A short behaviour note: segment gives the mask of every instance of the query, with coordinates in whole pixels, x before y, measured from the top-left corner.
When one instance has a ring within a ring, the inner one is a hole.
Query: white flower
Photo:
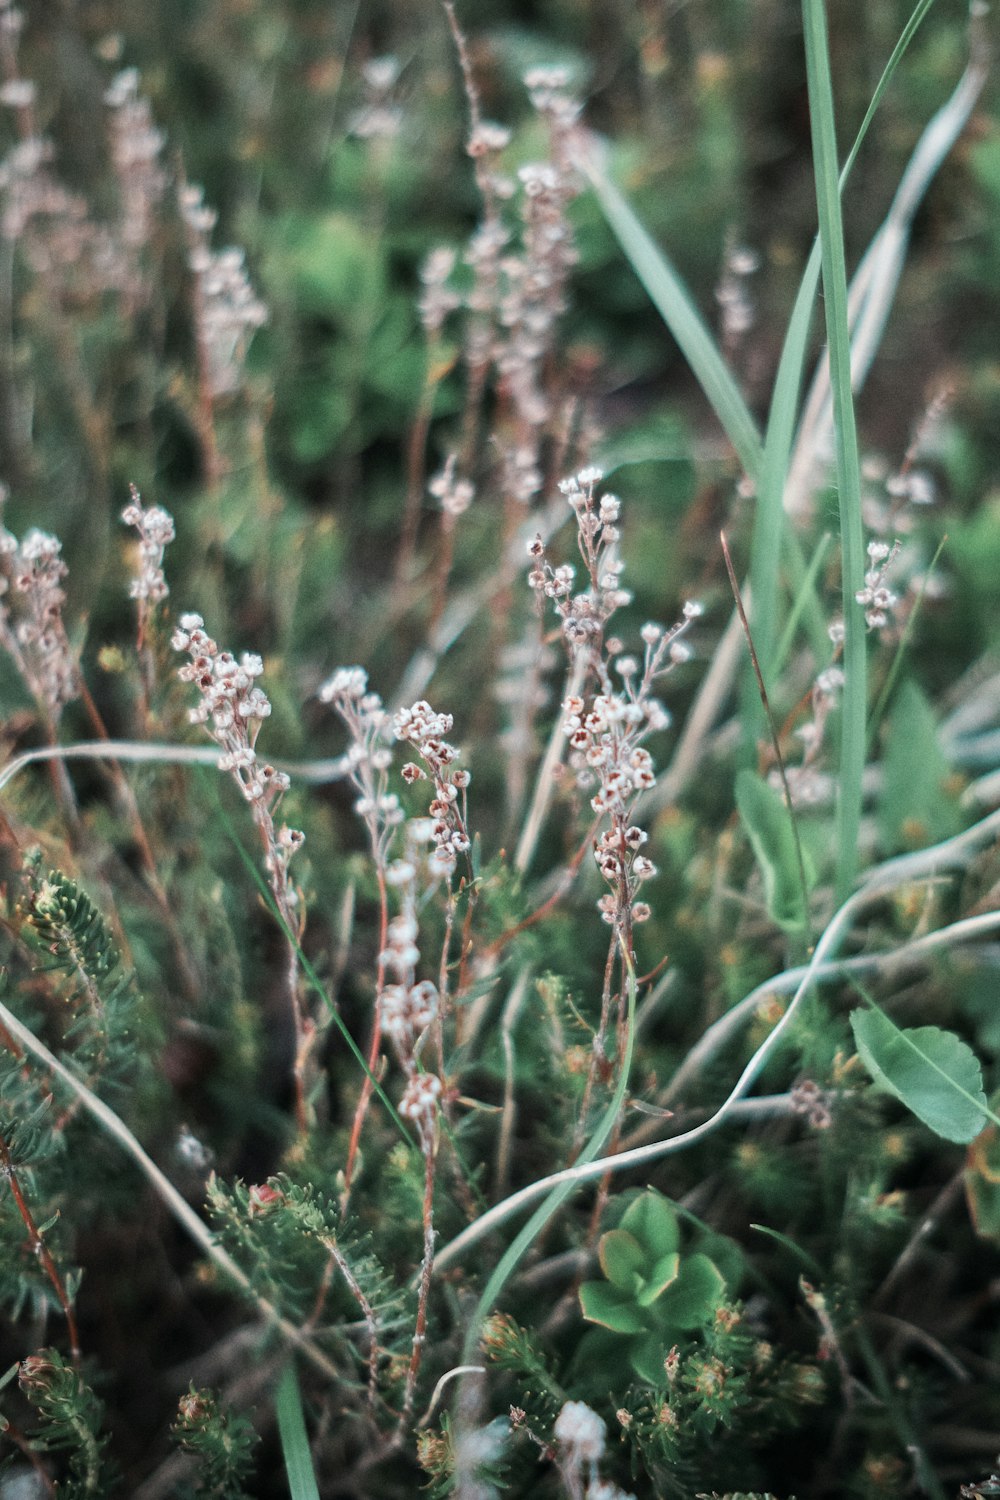
[[[554,1426],[554,1435],[559,1443],[571,1451],[578,1460],[597,1461],[603,1454],[606,1442],[606,1428],[604,1420],[583,1401],[569,1401],[562,1407]]]

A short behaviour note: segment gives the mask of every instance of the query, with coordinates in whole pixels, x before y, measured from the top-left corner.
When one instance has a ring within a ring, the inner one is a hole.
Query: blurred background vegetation
[[[189,287],[181,218],[169,208],[148,249],[157,292],[130,316],[106,297],[5,268],[4,346],[0,351],[0,480],[10,489],[4,519],[19,534],[34,524],[60,536],[70,565],[68,613],[92,688],[111,733],[129,731],[136,694],[122,657],[134,639],[118,517],[132,483],[176,517],[178,538],[167,559],[175,610],[198,609],[222,643],[263,653],[275,713],[266,730],[269,755],[331,754],[331,728],[313,698],[335,665],[359,660],[388,701],[424,637],[434,609],[435,514],[423,511],[415,568],[394,584],[413,425],[426,375],[418,268],[436,244],[462,245],[482,208],[464,146],[469,123],[452,38],[435,0],[25,0],[20,70],[37,83],[39,127],[54,142],[60,175],[98,214],[115,210],[103,119],[103,94],[118,69],[138,68],[173,178],[199,184],[220,217],[213,243],[240,245],[268,320],[252,340],[245,382],[216,409],[220,455],[214,463],[200,423]],[[486,116],[514,126],[513,160],[533,159],[540,135],[521,80],[532,64],[565,63],[578,86],[587,124],[611,141],[614,174],[714,325],[728,245],[747,244],[760,261],[750,281],[756,317],[733,358],[753,410],[763,422],[788,315],[816,225],[799,6],[792,0],[472,0],[459,7]],[[895,472],[930,402],[947,389],[947,409],[924,460],[940,502],[922,524],[943,550],[944,596],[925,601],[911,652],[914,676],[943,705],[965,673],[995,667],[1000,628],[1000,130],[995,77],[919,211],[892,323],[858,409],[864,455]],[[717,540],[722,525],[745,557],[751,522],[737,467],[674,344],[624,260],[590,193],[571,205],[579,251],[561,358],[592,409],[625,511],[631,623],[672,618],[692,595],[708,607],[698,661],[682,670],[672,707],[681,718],[731,606]],[[259,1181],[279,1162],[285,1098],[259,1086],[268,1045],[241,978],[241,965],[277,963],[227,835],[207,830],[208,793],[189,801],[139,774],[144,810],[173,837],[169,877],[178,917],[215,985],[195,1041],[176,1022],[164,935],[139,899],[119,905],[131,960],[160,1013],[166,1046],[139,1096],[165,1142],[185,1113],[211,1139],[220,1169]],[[751,1136],[685,1161],[679,1190],[710,1179],[731,1223],[770,1213],[793,1233],[822,1240],[845,1286],[865,1285],[864,1254],[885,1270],[909,1229],[893,1193],[903,1179],[922,1210],[955,1168],[947,1154],[880,1131],[863,1104],[848,1107],[818,1183],[813,1156]],[[676,1007],[648,1063],[662,1078],[679,1064],[701,1027],[773,968],[773,954],[751,925],[734,933],[715,901],[720,884],[741,879],[739,858],[714,840],[732,818],[731,765],[707,764],[683,808],[667,810],[655,834],[662,879],[646,943],[650,967],[668,950],[699,1026]],[[119,1463],[137,1476],[164,1421],[156,1387],[163,1362],[205,1339],[199,1316],[178,1297],[149,1312],[161,1266],[136,1276],[131,1307],[116,1300],[114,1260],[124,1243],[96,1200],[82,1259],[94,1269],[87,1338],[124,1377],[110,1383]],[[940,0],[903,61],[844,199],[850,264],[855,263],[883,218],[917,138],[962,73],[968,51],[966,6]],[[505,836],[499,771],[489,750],[501,713],[479,686],[502,675],[501,640],[480,617],[440,667],[434,703],[475,713],[477,821],[491,856]],[[842,145],[850,142],[910,8],[903,0],[831,0],[829,11]],[[315,797],[309,815],[310,942],[334,968],[338,916],[349,880],[372,903],[346,796],[336,788]],[[955,1441],[942,1441],[950,1482],[990,1464],[982,1440],[999,1422],[986,1377],[962,1405],[929,1366],[908,1374]],[[847,1484],[812,1469],[816,1428],[783,1455],[806,1493],[904,1494],[906,1468],[871,1466],[884,1435],[877,1425]],[[541,1174],[561,1159],[546,1062],[528,1057],[529,1118],[545,1127],[524,1145],[521,1171]],[[486,497],[459,525],[453,577],[460,588],[497,560],[498,510]],[[427,473],[437,472],[452,445],[464,398],[455,350],[446,351],[428,438]],[[555,972],[597,971],[604,935],[551,927],[543,957]],[[981,1359],[995,1381],[999,1351],[995,1295],[954,1313],[963,1328],[981,1323]],[[358,129],[372,103],[371,64],[395,58],[384,100],[397,128],[381,137]],[[806,1066],[828,1079],[849,1029],[817,1017]],[[965,1018],[988,1055],[1000,1054],[988,983],[980,975]],[[5,661],[0,681],[8,747],[21,746],[28,699]],[[982,1279],[993,1254],[964,1222],[948,1247],[963,1275]],[[364,1035],[369,992],[348,973],[341,1006],[356,1035]],[[75,777],[93,826],[111,839],[100,786]],[[183,724],[179,692],[165,688],[155,713],[165,734]],[[522,913],[498,875],[492,915],[498,927]],[[220,885],[207,905],[200,853],[208,839]],[[45,822],[44,796],[35,788],[19,806],[26,821]],[[486,1156],[489,1125],[473,1119],[463,1139]],[[501,1075],[496,1063],[468,1081],[489,1097]],[[69,706],[64,737],[90,735],[79,707]],[[961,1302],[946,1265],[931,1292]],[[792,1311],[782,1328],[790,1348],[804,1341]],[[219,1049],[211,1028],[241,1044]],[[127,1217],[127,1192],[109,1203]]]

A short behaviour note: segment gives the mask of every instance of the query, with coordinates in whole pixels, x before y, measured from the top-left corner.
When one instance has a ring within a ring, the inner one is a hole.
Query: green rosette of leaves
[[[603,1234],[599,1243],[599,1259],[605,1280],[583,1283],[579,1293],[584,1318],[628,1340],[628,1356],[633,1370],[643,1380],[660,1387],[666,1383],[664,1360],[674,1344],[713,1321],[718,1308],[726,1301],[727,1283],[738,1279],[741,1266],[738,1248],[719,1234],[704,1233],[701,1243],[712,1252],[681,1253],[681,1231],[673,1205],[656,1191],[649,1188],[631,1203],[618,1227]]]

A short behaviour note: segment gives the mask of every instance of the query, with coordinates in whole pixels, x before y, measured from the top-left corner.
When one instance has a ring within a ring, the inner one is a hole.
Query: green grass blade
[[[297,1377],[293,1364],[289,1363],[283,1371],[276,1394],[276,1413],[280,1441],[291,1500],[320,1500],[306,1429]]]
[[[521,1260],[552,1216],[580,1184],[572,1181],[558,1184],[543,1201],[506,1250],[489,1278],[469,1324],[464,1349],[463,1360],[466,1364],[475,1362],[482,1325],[492,1310],[500,1294]],[[577,1165],[583,1165],[597,1157],[610,1137],[625,1101],[633,1054],[635,1033],[636,979],[633,963],[622,949],[627,971],[627,1003],[626,1042],[614,1093],[591,1138],[577,1160]]]
[[[822,0],[803,0],[804,31],[827,334],[833,400],[840,518],[845,678],[841,711],[841,750],[838,787],[836,896],[842,903],[852,887],[857,870],[866,741],[866,624],[854,595],[863,587],[865,560],[861,515],[860,467],[852,388],[846,274],[832,87],[825,13]]]
[[[803,274],[785,337],[770,408],[757,501],[750,569],[752,607],[751,616],[755,645],[766,682],[770,682],[775,667],[774,650],[777,626],[777,584],[782,530],[784,523],[784,488],[793,445],[814,304],[821,267],[820,241],[816,240]],[[919,0],[886,64],[839,178],[842,192],[876,112],[902,57],[935,0]],[[755,688],[747,673],[744,723],[760,719]]]
[[[803,275],[783,345],[763,448],[755,423],[716,345],[668,258],[651,238],[620,191],[590,155],[581,154],[579,165],[589,178],[607,220],[633,268],[687,358],[747,472],[757,485],[758,499],[750,568],[751,619],[756,648],[766,683],[773,679],[774,651],[778,625],[777,586],[784,515],[784,491],[798,416],[805,360],[821,266],[821,246],[817,239]],[[918,0],[881,75],[840,177],[841,191],[898,65],[935,0]],[[755,739],[762,722],[756,687],[747,671],[742,718],[748,739]],[[808,616],[814,620],[819,611],[818,601],[812,600]]]
[[[841,177],[841,189],[854,164],[861,146],[884,94],[901,60],[918,29],[936,0],[919,0],[902,31],[877,85],[864,118],[845,162]]]
[[[774,671],[777,676],[782,671],[790,653],[800,622],[810,605],[817,597],[816,581],[834,539],[829,532],[825,532],[820,539],[807,566],[803,566],[801,580],[797,583],[792,605],[781,636],[775,649]],[[817,660],[823,660],[821,647],[825,644],[829,655],[829,638],[824,624],[821,629],[820,638],[813,643]]]
[[[759,431],[735,380],[687,290],[665,253],[653,240],[621,192],[596,162],[594,151],[579,152],[578,166],[588,177],[607,220],[629,262],[679,346],[728,437],[746,473],[759,484],[764,454]]]

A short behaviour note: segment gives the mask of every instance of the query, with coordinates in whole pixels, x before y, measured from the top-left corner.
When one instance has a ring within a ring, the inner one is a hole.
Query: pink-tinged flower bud
[[[267,1183],[250,1186],[249,1191],[250,1213],[252,1217],[257,1217],[271,1212],[283,1205],[286,1200],[284,1194]]]

